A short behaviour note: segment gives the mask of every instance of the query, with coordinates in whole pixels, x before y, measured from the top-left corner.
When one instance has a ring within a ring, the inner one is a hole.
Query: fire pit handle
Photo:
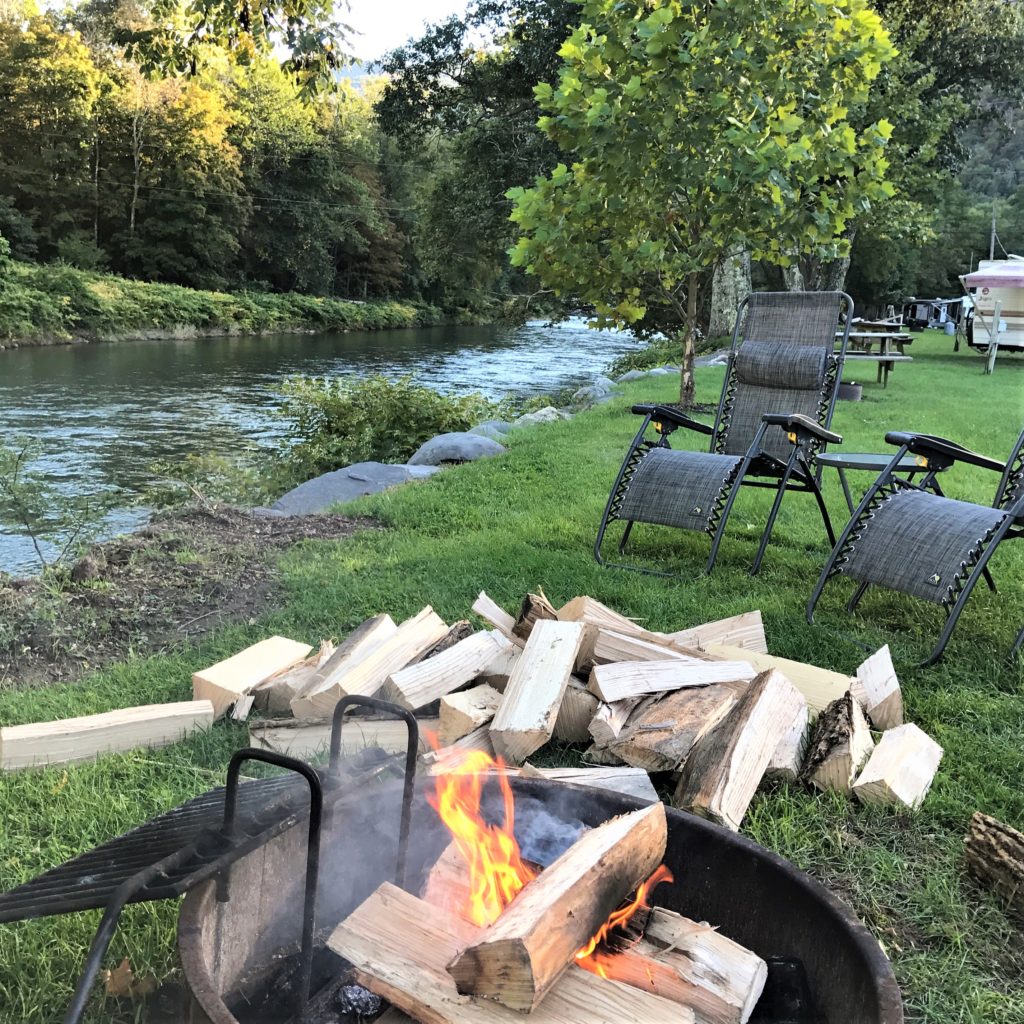
[[[332,775],[337,774],[340,768],[342,724],[345,713],[351,706],[367,707],[403,719],[408,729],[404,783],[395,882],[399,888],[405,889],[407,848],[411,821],[411,807],[415,782],[416,764],[419,746],[419,733],[418,722],[412,712],[396,704],[370,697],[351,695],[341,699],[334,709],[331,733],[329,770]]]
[[[245,748],[234,753],[229,763],[225,791],[224,816],[224,831],[229,837],[233,835],[235,828],[237,793],[241,765],[248,760],[260,761],[295,772],[305,777],[310,789],[310,807],[301,945],[301,966],[297,997],[296,1021],[304,1018],[311,983],[316,901],[318,881],[323,799],[321,779],[315,769],[301,760],[269,750]]]

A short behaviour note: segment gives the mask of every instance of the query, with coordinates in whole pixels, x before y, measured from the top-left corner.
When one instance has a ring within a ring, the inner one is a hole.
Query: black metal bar
[[[173,868],[193,855],[194,847],[190,846],[179,850],[132,876],[119,886],[108,902],[99,926],[95,934],[71,1002],[63,1019],[64,1024],[78,1024],[87,1006],[92,988],[104,956],[116,930],[122,912],[132,897],[162,872]]]
[[[806,460],[805,456],[801,451],[798,455],[798,460],[807,476],[808,488],[813,493],[823,521],[830,546],[835,546],[836,539],[830,516],[820,488],[819,482],[815,477]]]
[[[298,986],[296,1020],[301,1021],[304,1017],[309,998],[312,974],[313,948],[323,806],[323,792],[320,777],[314,768],[301,760],[272,751],[245,748],[233,754],[228,767],[224,805],[224,830],[229,837],[234,835],[236,823],[236,801],[240,768],[245,761],[254,760],[280,767],[303,775],[310,787],[310,806],[300,959],[300,977]]]
[[[405,888],[407,851],[411,821],[411,811],[415,780],[419,740],[418,722],[412,712],[396,704],[370,697],[352,695],[342,698],[335,707],[332,720],[329,769],[332,776],[339,772],[341,749],[341,733],[345,712],[351,707],[367,707],[405,720],[408,732],[403,793],[395,881],[399,888]]]
[[[635,453],[643,443],[646,431],[653,418],[649,413],[645,418],[626,453],[609,495],[599,527],[594,549],[595,560],[602,565],[608,564],[603,557],[601,551],[604,538],[607,528],[611,520],[611,516],[620,486]]]
[[[764,531],[762,535],[753,565],[750,571],[750,575],[756,575],[759,571],[785,494],[786,486],[794,470],[800,449],[795,446],[781,478]]]

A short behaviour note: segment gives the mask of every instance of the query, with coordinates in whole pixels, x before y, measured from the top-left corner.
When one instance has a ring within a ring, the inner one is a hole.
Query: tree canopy
[[[637,0],[585,0],[581,24],[559,50],[564,62],[556,85],[541,83],[535,92],[546,113],[539,126],[559,147],[566,159],[529,189],[515,188],[513,218],[521,231],[511,258],[558,292],[594,305],[599,322],[626,326],[639,320],[653,304],[670,309],[685,338],[680,400],[687,403],[693,395],[692,363],[699,274],[731,251],[749,251],[754,258],[782,264],[804,251],[842,253],[844,229],[855,213],[888,196],[884,150],[891,128],[885,118],[855,129],[857,115],[867,102],[870,84],[895,52],[877,16],[863,0],[785,0],[769,5],[747,1],[710,5],[694,0],[670,0],[654,5]]]

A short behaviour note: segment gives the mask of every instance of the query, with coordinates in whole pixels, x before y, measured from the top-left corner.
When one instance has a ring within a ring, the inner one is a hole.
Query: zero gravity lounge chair
[[[705,572],[712,570],[732,506],[741,486],[771,487],[777,492],[751,572],[758,572],[786,490],[810,491],[816,499],[831,545],[836,541],[819,488],[814,458],[827,442],[840,443],[841,437],[829,430],[853,312],[853,301],[843,292],[762,292],[750,294],[739,307],[725,379],[713,425],[698,422],[674,406],[638,405],[631,410],[645,418],[627,453],[608,500],[595,545],[597,562],[647,572],[654,571],[634,564],[606,563],[601,552],[609,524],[617,519],[626,523],[617,549],[621,555],[636,523],[656,524],[705,532],[713,538]],[[668,436],[680,427],[711,436],[708,452],[671,449]]]
[[[865,495],[831,553],[807,606],[808,623],[827,582],[836,575],[847,575],[859,584],[847,606],[852,612],[871,583],[942,605],[948,615],[938,642],[923,665],[931,665],[940,658],[968,598],[980,578],[985,578],[992,590],[996,589],[986,566],[1001,540],[1024,537],[1024,434],[1022,430],[1005,464],[968,450],[951,441],[927,435],[897,432],[886,434],[886,441],[899,449]],[[926,489],[936,489],[934,474],[961,462],[1001,474],[992,506],[956,500]],[[913,454],[926,475],[916,484],[894,475],[902,458]],[[1013,646],[1016,652],[1024,641],[1023,629]]]

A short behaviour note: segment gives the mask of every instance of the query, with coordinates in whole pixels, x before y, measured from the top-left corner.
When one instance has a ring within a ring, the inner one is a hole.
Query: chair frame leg
[[[1018,657],[1024,645],[1024,628],[1022,628],[1018,634],[1011,648],[1010,656],[1012,658]]]
[[[621,465],[610,493],[600,524],[594,548],[595,561],[602,565],[616,565],[606,561],[602,554],[602,546],[605,534],[610,521],[612,510],[622,481],[634,455],[644,441],[646,431],[653,417],[648,415],[635,436]],[[628,568],[630,566],[615,566]]]
[[[803,466],[808,480],[809,486],[816,500],[825,528],[830,545],[834,547],[836,543],[836,539],[831,519],[820,488],[819,482],[809,467],[805,454],[801,450],[799,460]]]
[[[753,576],[758,574],[784,497],[787,485],[796,466],[800,448],[795,448],[786,464],[777,491],[750,573]]]
[[[851,613],[855,610],[860,601],[863,597],[870,585],[868,582],[861,582],[856,590],[847,603],[846,610]]]

